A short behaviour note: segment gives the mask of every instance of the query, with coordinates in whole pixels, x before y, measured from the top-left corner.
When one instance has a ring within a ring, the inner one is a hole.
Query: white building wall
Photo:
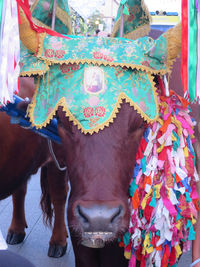
[[[149,10],[153,12],[154,11],[160,11],[173,12],[177,12],[179,13],[181,9],[181,0],[145,0],[146,5],[148,6]]]

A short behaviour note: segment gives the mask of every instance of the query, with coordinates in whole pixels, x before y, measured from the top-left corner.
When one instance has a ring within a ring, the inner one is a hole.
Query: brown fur
[[[49,203],[44,196],[41,200],[41,203],[46,221],[51,223],[53,212],[55,217],[52,236],[50,241],[50,245],[66,246],[66,239],[67,233],[64,218],[64,211],[67,193],[67,188],[65,176],[65,172],[59,171],[53,162],[50,155],[46,139],[28,130],[22,128],[18,125],[10,125],[10,118],[5,114],[1,112],[0,115],[0,123],[1,127],[0,136],[0,149],[1,153],[0,162],[0,200],[12,194],[13,200],[13,215],[11,224],[8,233],[9,242],[16,243],[23,241],[20,236],[24,236],[27,225],[25,217],[24,204],[27,181],[32,174],[36,173],[39,168],[45,165],[46,175],[44,175],[44,169],[42,169],[41,176],[41,181],[47,180],[45,186],[42,185],[42,192],[49,197]],[[32,78],[20,78],[20,96],[23,97],[27,96],[31,98],[33,94],[35,86]],[[62,160],[63,156],[60,154],[62,150],[60,145],[54,144],[54,149],[56,152],[56,156],[61,158],[60,163],[63,164]],[[59,179],[59,186],[56,180]],[[51,189],[55,187],[55,191]],[[58,204],[59,203],[59,209],[57,208]]]
[[[112,226],[113,235],[110,240],[116,240],[120,233],[124,232],[128,227],[129,222],[128,195],[128,190],[134,167],[136,154],[144,129],[143,119],[134,109],[124,102],[121,106],[119,113],[113,124],[96,134],[90,135],[84,135],[80,133],[75,126],[70,123],[61,110],[57,111],[60,121],[59,132],[65,149],[69,178],[71,186],[71,192],[68,207],[68,221],[75,253],[76,263],[77,267],[83,267],[90,266],[97,267],[110,266],[114,254],[102,253],[105,249],[96,250],[92,249],[86,258],[84,253],[90,250],[79,244],[83,238],[84,228],[81,223],[80,218],[76,215],[77,206],[81,205],[89,209],[95,205],[105,205],[107,208],[119,206],[123,207],[123,214]],[[113,251],[114,247],[117,255],[122,255],[119,248],[114,244],[105,245]],[[123,258],[119,261],[119,257],[114,266],[127,266],[127,261]]]

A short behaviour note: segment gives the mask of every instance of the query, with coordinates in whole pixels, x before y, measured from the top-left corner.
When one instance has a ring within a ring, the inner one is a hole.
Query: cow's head
[[[71,191],[68,209],[68,218],[71,229],[79,233],[82,243],[88,246],[98,247],[103,245],[105,241],[113,240],[128,227],[129,221],[128,198],[128,189],[133,172],[136,154],[144,128],[144,122],[140,115],[127,103],[123,103],[117,117],[111,125],[98,133],[84,135],[66,118],[61,108],[57,113],[59,117],[60,121],[58,129],[64,146],[66,149],[66,159],[71,187]]]

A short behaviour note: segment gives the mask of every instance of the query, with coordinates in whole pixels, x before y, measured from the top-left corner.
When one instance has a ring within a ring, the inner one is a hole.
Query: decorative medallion
[[[104,91],[104,72],[102,68],[94,66],[86,68],[85,67],[84,74],[84,90],[89,93],[92,94],[98,94]]]

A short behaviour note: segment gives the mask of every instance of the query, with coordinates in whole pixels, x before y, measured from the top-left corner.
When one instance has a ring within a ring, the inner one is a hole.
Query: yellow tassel
[[[152,193],[152,189],[150,189],[149,193],[145,195],[145,196],[142,201],[141,206],[143,210],[144,210],[144,209],[146,205],[147,200],[151,194]]]
[[[179,219],[176,224],[176,227],[179,231],[181,229],[182,223]]]
[[[176,251],[176,258],[178,258],[182,253],[182,251],[178,243],[175,247]]]
[[[155,192],[156,198],[156,199],[160,199],[160,195],[161,183],[159,184],[154,185]]]
[[[186,158],[189,157],[188,148],[186,146],[184,149],[184,154]]]
[[[124,257],[129,260],[130,260],[131,256],[131,252],[125,251],[124,253]]]

